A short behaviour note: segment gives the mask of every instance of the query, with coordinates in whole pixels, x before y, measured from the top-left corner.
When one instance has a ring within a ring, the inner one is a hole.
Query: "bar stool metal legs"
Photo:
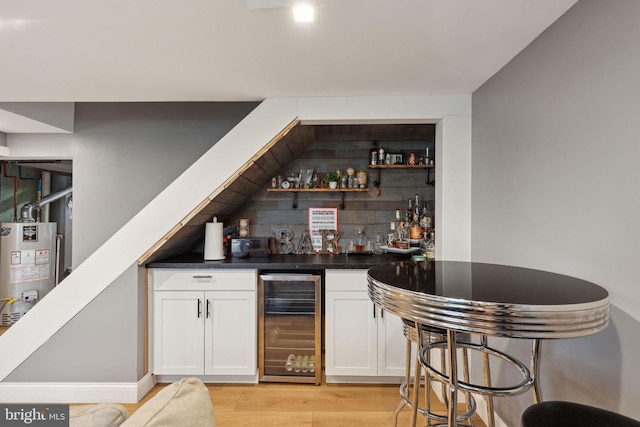
[[[486,387],[491,387],[491,376],[489,360],[489,354],[483,350],[482,355],[482,359],[484,379],[484,383]],[[493,397],[490,395],[485,395],[487,406],[487,413],[488,427],[495,427],[495,419],[493,409]],[[482,335],[480,343],[484,348],[488,348],[488,339],[486,335]],[[469,382],[466,378],[465,382]]]
[[[421,378],[423,370],[419,359],[420,349],[424,344],[445,340],[444,330],[433,329],[425,326],[416,328],[414,322],[404,321],[403,329],[406,339],[406,354],[405,359],[406,365],[404,382],[400,386],[401,399],[394,412],[394,425],[397,425],[397,417],[404,406],[409,406],[411,410],[411,426],[416,427],[418,413],[427,418],[428,426],[434,420],[440,424],[447,421],[448,415],[444,414],[437,414],[431,411],[431,384],[432,378],[425,369],[425,407],[419,407],[419,391],[421,384]],[[469,422],[471,426],[475,424],[471,418],[475,412],[476,406],[473,396],[466,391],[467,411],[456,416],[458,422]],[[465,381],[469,381],[468,357],[466,348],[462,348],[462,359],[463,377]],[[410,390],[411,382],[411,356],[413,342],[418,345],[414,367],[413,388]],[[441,360],[446,369],[446,351],[441,348]],[[440,381],[442,385],[445,401],[449,402],[446,385]],[[430,358],[428,352],[425,357]],[[408,397],[411,390],[411,398]]]

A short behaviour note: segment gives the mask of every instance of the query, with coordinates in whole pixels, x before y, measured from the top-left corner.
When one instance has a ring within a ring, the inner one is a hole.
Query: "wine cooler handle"
[[[200,318],[201,314],[202,314],[201,309],[202,302],[200,298],[198,298],[197,303],[197,317]]]
[[[206,301],[206,318],[209,318],[211,313],[210,312],[210,301],[208,298]]]

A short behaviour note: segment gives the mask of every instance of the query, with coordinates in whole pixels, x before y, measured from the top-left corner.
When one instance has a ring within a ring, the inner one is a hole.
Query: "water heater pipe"
[[[51,193],[51,172],[46,171],[42,171],[41,175],[42,177],[42,194],[47,195]],[[50,212],[49,205],[40,208],[40,221],[45,222],[49,222]]]
[[[37,197],[36,201],[37,205],[35,206],[40,206],[40,202],[42,195],[42,177],[31,177],[23,176],[23,171],[22,166],[18,166],[18,175],[20,180],[24,180],[37,181]],[[40,210],[38,207],[36,215],[36,222],[40,222]]]
[[[30,202],[24,205],[21,209],[21,222],[35,222],[33,215],[33,210],[53,202],[73,192],[73,187],[69,187],[55,193],[50,194],[46,196],[41,198],[39,206],[37,202]]]

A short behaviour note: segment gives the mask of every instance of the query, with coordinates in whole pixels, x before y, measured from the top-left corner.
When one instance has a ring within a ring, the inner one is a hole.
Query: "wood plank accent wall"
[[[423,153],[428,145],[432,155],[435,146],[434,129],[412,133],[407,125],[392,125],[395,130],[389,131],[389,125],[379,126],[380,130],[377,134],[371,130],[374,126],[348,126],[330,126],[330,130],[322,126],[314,126],[315,142],[283,168],[279,174],[285,177],[302,169],[315,169],[321,176],[329,171],[338,169],[345,174],[348,167],[368,172],[369,193],[345,193],[345,210],[338,210],[339,228],[342,240],[355,239],[355,225],[364,225],[368,238],[373,240],[377,232],[386,233],[395,217],[395,208],[401,209],[403,214],[408,205],[408,199],[418,193],[422,202],[427,200],[432,218],[435,213],[435,186],[425,184],[426,170],[393,169],[381,171],[381,196],[377,196],[372,182],[377,178],[377,171],[367,168],[372,139],[364,140],[357,138],[358,133],[375,137],[386,137],[391,140],[377,142],[386,150],[406,155],[410,152]],[[341,200],[341,194],[316,192],[298,194],[298,209],[292,209],[293,193],[267,192],[269,183],[245,202],[229,219],[229,224],[234,224],[240,218],[250,219],[250,237],[269,237],[273,228],[291,228],[294,232],[294,242],[297,246],[302,231],[307,227],[308,207],[339,207]],[[431,179],[435,177],[435,171],[431,169]]]

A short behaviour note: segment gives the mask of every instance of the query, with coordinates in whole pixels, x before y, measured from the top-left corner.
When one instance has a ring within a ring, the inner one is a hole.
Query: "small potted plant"
[[[336,189],[337,187],[338,182],[340,179],[340,175],[336,172],[329,172],[324,176],[323,181],[328,184],[330,189]]]

